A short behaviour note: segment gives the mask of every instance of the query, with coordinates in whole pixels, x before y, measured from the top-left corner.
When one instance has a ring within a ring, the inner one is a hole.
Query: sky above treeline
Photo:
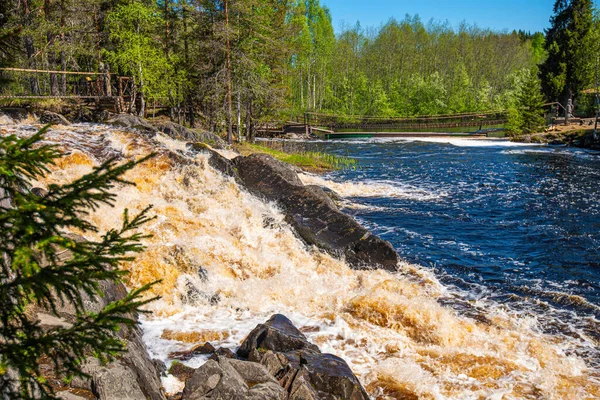
[[[457,27],[463,20],[470,24],[476,24],[482,28],[490,28],[497,31],[507,30],[542,31],[549,27],[549,20],[556,0],[415,0],[320,0],[331,9],[335,30],[339,31],[344,24],[354,26],[358,20],[363,27],[378,27],[387,22],[391,17],[402,20],[406,14],[418,14],[425,23],[432,19],[439,21],[449,21],[453,27]]]

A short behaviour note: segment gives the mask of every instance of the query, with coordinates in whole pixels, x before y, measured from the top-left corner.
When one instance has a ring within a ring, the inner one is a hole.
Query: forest
[[[456,27],[442,21],[423,22],[418,16],[407,15],[401,20],[391,19],[377,28],[364,28],[359,24],[334,29],[330,10],[317,0],[6,0],[0,4],[0,22],[4,31],[13,30],[17,36],[11,50],[11,67],[56,71],[105,71],[133,78],[138,113],[143,115],[147,106],[156,102],[168,106],[171,119],[193,126],[200,125],[217,130],[224,126],[251,126],[267,121],[284,121],[298,117],[307,111],[351,115],[408,116],[503,110],[518,107],[520,94],[530,76],[537,76],[537,65],[546,61],[551,50],[543,33],[498,32],[463,23]],[[52,94],[59,95],[67,89],[61,74],[51,74],[49,86]],[[580,86],[594,84],[591,68],[579,68],[588,71],[579,81]],[[554,9],[556,15],[571,2],[558,0]],[[556,101],[560,95],[548,87],[546,100]],[[31,91],[41,90],[34,78],[30,80]],[[587,4],[591,24],[591,1],[573,1]]]

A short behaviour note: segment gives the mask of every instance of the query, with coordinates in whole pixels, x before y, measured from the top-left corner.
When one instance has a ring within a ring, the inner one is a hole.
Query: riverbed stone
[[[391,271],[397,271],[399,259],[397,253],[390,243],[374,235],[359,224],[351,217],[339,211],[336,205],[320,188],[313,186],[307,188],[303,185],[296,172],[287,165],[266,154],[253,154],[246,157],[237,157],[234,161],[240,180],[250,192],[269,201],[273,201],[283,208],[286,215],[286,220],[306,243],[316,246],[337,257],[344,257],[351,267],[358,269],[382,268]]]

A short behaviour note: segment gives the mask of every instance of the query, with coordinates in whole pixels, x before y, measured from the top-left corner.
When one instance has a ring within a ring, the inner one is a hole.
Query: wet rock
[[[296,392],[305,392],[309,389],[313,389],[318,394],[318,398],[329,398],[355,400],[368,400],[369,396],[364,389],[345,361],[337,356],[329,354],[316,354],[302,351],[293,354],[292,370],[297,369],[294,379],[290,389],[291,399]]]
[[[233,359],[237,359],[237,355],[231,350],[227,348],[219,348],[219,349],[215,351],[213,355],[210,358],[210,360],[214,360],[216,361],[222,358]]]
[[[296,174],[288,165],[264,154],[254,154],[247,157],[239,157],[234,160],[240,180],[247,189],[254,194],[270,201],[275,201],[285,210],[287,222],[291,224],[302,239],[309,244],[317,246],[338,257],[345,257],[347,262],[355,269],[372,268],[381,268],[392,271],[397,271],[398,256],[391,244],[373,235],[349,216],[339,211],[329,196],[320,188],[314,186],[305,187]]]
[[[174,362],[169,369],[168,373],[174,376],[178,379],[183,382],[187,381],[195,372],[196,370],[183,364],[179,362]]]
[[[271,317],[265,324],[258,325],[245,339],[236,354],[243,358],[247,358],[253,350],[263,351],[270,350],[276,352],[286,352],[303,349],[307,349],[318,352],[318,347],[308,342],[305,336],[292,323],[289,319],[282,315],[276,314]]]
[[[181,125],[171,122],[164,122],[155,126],[160,131],[174,139],[195,142],[199,142],[207,144],[214,148],[223,149],[227,146],[226,142],[218,136],[209,132],[195,132]]]
[[[63,115],[49,111],[42,111],[41,115],[40,116],[40,122],[43,124],[52,124],[69,126],[71,124]]]
[[[221,358],[217,361],[211,359],[201,367],[196,370],[192,377],[187,380],[182,399],[187,400],[230,399],[242,399],[265,400],[279,399],[284,400],[286,396],[285,391],[262,365],[255,363]]]
[[[281,315],[274,315],[269,321],[256,327],[244,342],[237,355],[248,354],[248,359],[260,362],[265,368],[279,383],[286,390],[289,399],[304,400],[310,399],[363,400],[368,400],[369,397],[357,378],[344,360],[334,355],[321,353],[315,345],[301,345],[299,341],[308,343],[300,331],[285,317]],[[282,340],[280,336],[284,331],[291,340]],[[265,330],[265,326],[269,327],[272,331]]]
[[[205,144],[196,142],[197,143],[188,143],[186,148],[190,151],[197,153],[204,153],[210,155],[209,161],[209,165],[226,176],[233,177],[236,181],[240,182],[239,177],[237,173],[237,169],[234,163],[211,148]]]
[[[19,122],[28,118],[29,116],[29,112],[26,108],[11,107],[0,108],[0,114],[3,114],[9,117],[14,121]]]
[[[212,344],[208,342],[204,344],[196,346],[187,351],[173,352],[167,356],[172,359],[185,361],[197,356],[202,355],[211,354],[215,353],[216,349],[211,345]]]
[[[105,120],[104,123],[112,126],[138,130],[147,133],[156,133],[158,130],[147,121],[137,116],[128,114],[117,114],[119,115],[114,115]]]
[[[161,377],[163,377],[167,375],[167,369],[166,364],[162,361],[157,359],[153,359],[152,361],[157,371]]]

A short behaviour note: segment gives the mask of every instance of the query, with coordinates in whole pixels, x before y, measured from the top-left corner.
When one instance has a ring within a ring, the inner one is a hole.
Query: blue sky
[[[491,28],[498,31],[509,30],[541,31],[549,26],[549,21],[555,0],[398,0],[321,0],[321,3],[329,7],[332,13],[334,25],[337,32],[342,24],[353,25],[360,20],[362,27],[378,27],[393,17],[397,19],[403,19],[406,14],[419,14],[422,20],[427,23],[431,18],[443,21],[447,20],[455,27],[464,20],[471,24],[475,23],[482,28]]]

